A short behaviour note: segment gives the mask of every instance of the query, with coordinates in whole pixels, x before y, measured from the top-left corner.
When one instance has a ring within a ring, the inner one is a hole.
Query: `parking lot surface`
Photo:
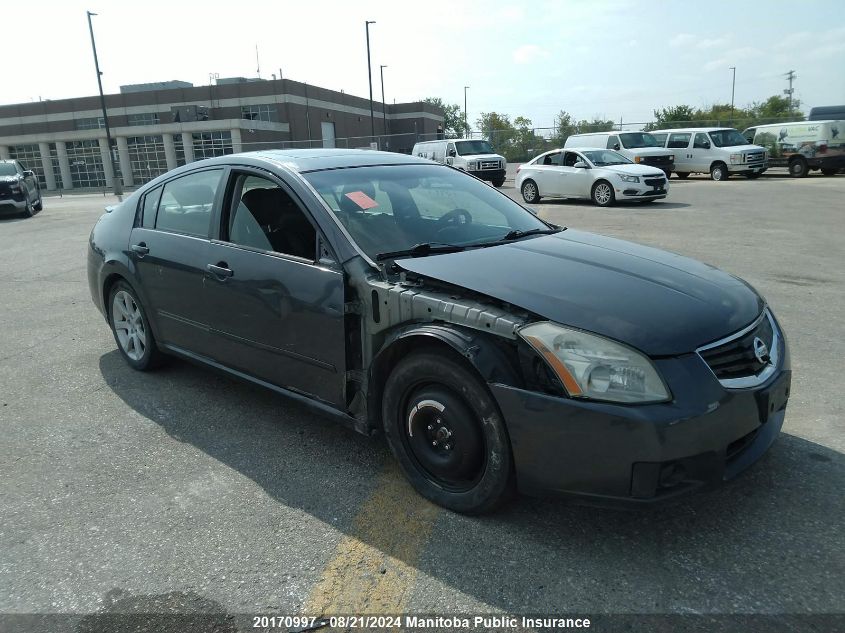
[[[793,389],[783,434],[759,464],[727,486],[648,511],[616,511],[572,506],[553,499],[521,498],[494,515],[469,518],[434,507],[415,495],[400,476],[382,439],[360,437],[302,406],[263,390],[179,361],[153,373],[136,373],[122,361],[108,328],[89,298],[85,269],[88,231],[111,198],[89,194],[45,199],[44,210],[32,219],[0,219],[0,602],[0,613],[37,613],[184,610],[245,614],[300,613],[631,613],[843,613],[845,565],[845,429],[842,390],[845,367],[845,177],[793,179],[768,177],[753,181],[672,180],[669,198],[658,203],[600,209],[583,202],[545,201],[536,208],[549,221],[672,250],[714,264],[746,279],[768,298],[788,335],[793,355]]]

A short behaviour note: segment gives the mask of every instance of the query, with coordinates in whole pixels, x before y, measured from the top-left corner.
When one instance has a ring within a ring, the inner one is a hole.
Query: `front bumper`
[[[757,389],[725,390],[698,354],[654,361],[663,376],[668,377],[674,398],[673,402],[638,406],[591,402],[552,396],[497,384],[490,386],[505,419],[511,440],[519,490],[525,494],[561,495],[603,505],[638,505],[658,501],[730,479],[759,459],[768,449],[782,428],[792,378],[785,341],[781,369]]]
[[[666,197],[668,193],[668,177],[666,177],[662,184],[657,187],[643,183],[643,179],[638,183],[633,183],[621,181],[614,182],[614,188],[617,201],[640,199],[661,199]]]
[[[762,174],[768,169],[768,163],[764,163],[752,165],[742,164],[728,164],[727,166],[730,174],[739,174],[743,175],[748,174]]]
[[[4,193],[2,197],[0,197],[0,214],[13,213],[15,214],[25,212],[27,204],[25,194],[18,194]]]
[[[468,170],[468,173],[482,180],[493,182],[504,181],[506,173],[506,169],[487,169],[483,170]]]

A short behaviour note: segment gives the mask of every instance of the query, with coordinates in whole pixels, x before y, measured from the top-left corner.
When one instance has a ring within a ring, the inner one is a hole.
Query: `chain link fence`
[[[575,134],[581,134],[614,131],[648,131],[660,129],[672,129],[696,127],[717,127],[736,128],[741,132],[750,126],[795,121],[793,117],[752,119],[746,118],[698,120],[662,122],[655,121],[612,124],[602,124],[572,125],[561,127],[511,128],[484,131],[476,130],[469,133],[471,138],[488,140],[495,152],[505,157],[508,162],[525,162],[544,152],[563,147],[568,137]]]

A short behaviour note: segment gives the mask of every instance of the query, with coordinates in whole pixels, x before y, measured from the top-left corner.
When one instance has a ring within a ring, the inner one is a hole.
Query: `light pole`
[[[371,69],[370,48],[369,29],[369,25],[375,23],[375,21],[365,21],[367,52],[369,87],[370,108],[371,116],[371,130],[372,138],[375,139],[374,113],[373,112],[373,97],[372,78]]]
[[[467,91],[470,86],[464,86],[464,125],[465,123],[464,136],[468,135],[469,131],[467,120]]]
[[[733,124],[734,106],[735,84],[736,71],[736,67],[730,67],[733,73],[732,82],[732,86],[731,109],[731,124]]]
[[[380,65],[380,72],[381,86],[382,98],[383,120],[383,124],[385,135],[388,135],[387,123],[386,114],[386,106],[385,99],[384,86],[383,69],[389,66],[385,65]]]
[[[98,14],[87,11],[87,16],[96,71],[102,112],[107,141],[109,155],[113,177],[113,190],[118,199],[122,201],[122,184],[121,180],[118,176],[112,148],[111,136],[105,100],[102,85],[101,76],[95,42],[91,17]]]

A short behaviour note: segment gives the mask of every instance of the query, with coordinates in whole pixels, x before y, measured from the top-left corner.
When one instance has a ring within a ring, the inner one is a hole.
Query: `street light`
[[[386,136],[388,133],[387,127],[386,110],[385,95],[384,90],[384,86],[383,69],[389,66],[385,65],[380,65],[381,90],[382,94],[382,101],[383,117],[384,129]]]
[[[469,88],[469,86],[464,86],[464,123],[465,125],[464,134],[468,136],[469,130],[467,119],[467,91]]]
[[[731,109],[731,124],[733,124],[734,106],[735,84],[736,71],[736,67],[729,67],[733,71],[732,86]]]
[[[122,183],[118,176],[112,148],[110,129],[101,78],[102,73],[99,68],[98,58],[96,48],[91,17],[98,15],[87,10],[87,16],[98,84],[102,112],[107,140],[108,152],[112,169],[113,179],[113,190],[118,199],[122,201]]]
[[[371,116],[371,130],[372,138],[375,139],[374,113],[373,112],[373,94],[371,68],[370,50],[369,27],[370,24],[375,24],[375,21],[365,21],[367,52],[369,87],[370,108]]]

